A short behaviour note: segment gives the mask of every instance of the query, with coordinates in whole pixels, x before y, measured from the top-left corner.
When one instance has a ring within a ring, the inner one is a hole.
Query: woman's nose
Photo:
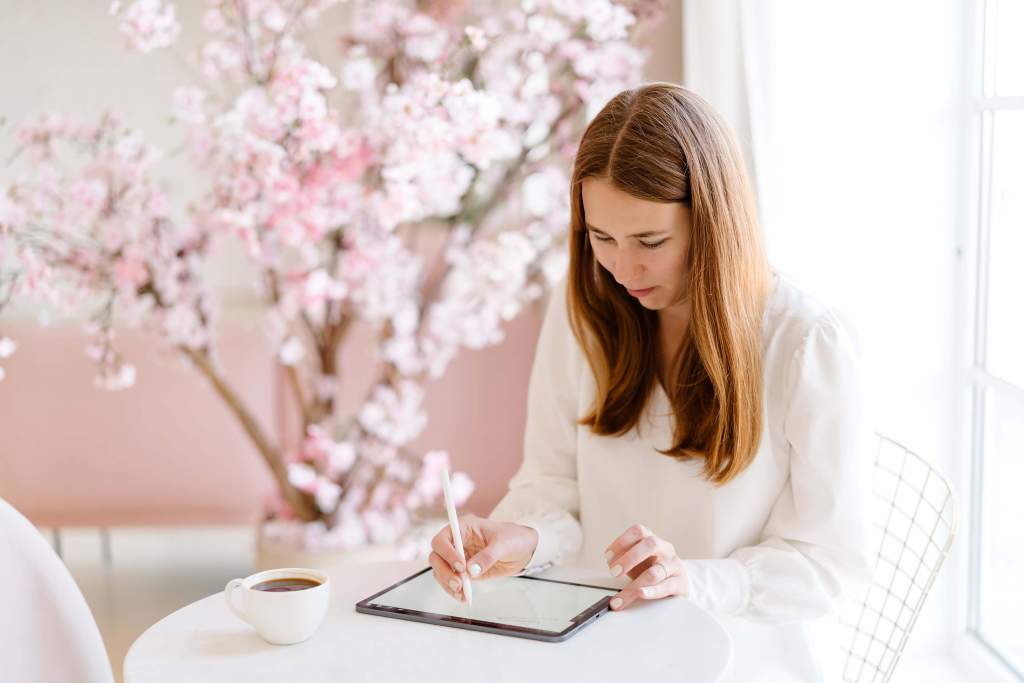
[[[642,265],[637,259],[621,253],[616,259],[615,270],[615,278],[622,286],[634,286],[642,283],[637,282],[638,278],[642,275],[643,269]]]

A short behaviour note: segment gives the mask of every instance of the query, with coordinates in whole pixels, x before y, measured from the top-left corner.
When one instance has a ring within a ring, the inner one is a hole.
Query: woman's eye
[[[668,240],[663,240],[659,242],[651,243],[641,242],[642,246],[649,249],[654,249],[659,247]]]
[[[609,237],[604,237],[596,235],[594,235],[594,238],[602,242],[610,242],[614,241],[613,238]]]

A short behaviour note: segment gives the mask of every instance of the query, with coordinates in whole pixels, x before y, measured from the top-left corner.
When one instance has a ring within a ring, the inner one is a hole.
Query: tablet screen
[[[507,577],[472,581],[473,606],[457,601],[440,587],[428,569],[368,601],[370,606],[382,606],[503,625],[558,633],[568,628],[579,615],[618,590],[526,577]]]

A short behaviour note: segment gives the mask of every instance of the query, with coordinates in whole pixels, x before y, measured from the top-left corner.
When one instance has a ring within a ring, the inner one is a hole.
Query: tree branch
[[[288,480],[287,471],[278,448],[272,445],[255,418],[226,380],[213,366],[207,353],[198,351],[184,346],[178,346],[179,350],[187,356],[201,373],[206,376],[218,394],[234,414],[266,463],[285,499],[297,516],[304,521],[312,521],[318,519],[320,515],[313,502],[308,496],[292,486]]]

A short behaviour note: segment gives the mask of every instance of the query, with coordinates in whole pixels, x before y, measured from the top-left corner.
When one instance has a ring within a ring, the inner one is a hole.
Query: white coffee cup
[[[329,577],[324,572],[303,568],[281,568],[259,572],[243,579],[233,579],[227,583],[224,592],[225,599],[230,609],[243,620],[252,625],[267,642],[279,645],[299,643],[309,638],[321,624],[328,610],[330,591]],[[289,578],[305,579],[318,582],[317,586],[284,592],[276,592],[253,589],[256,585],[269,581]]]

